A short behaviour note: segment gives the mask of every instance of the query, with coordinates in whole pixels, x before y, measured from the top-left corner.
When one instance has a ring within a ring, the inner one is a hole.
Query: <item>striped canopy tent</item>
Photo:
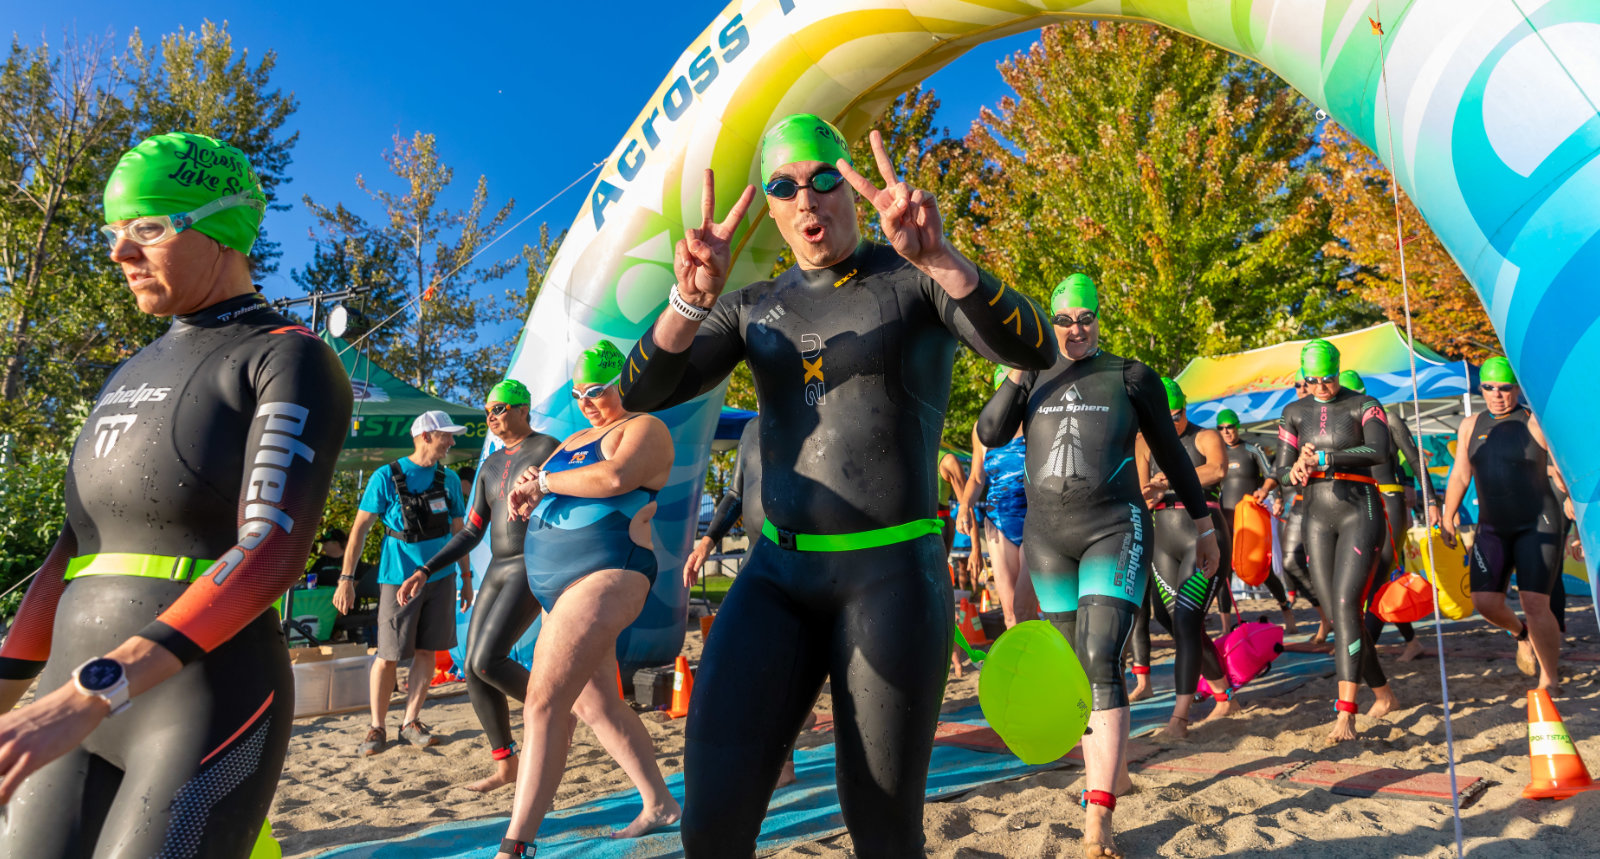
[[[1246,428],[1260,431],[1260,425],[1277,419],[1286,405],[1295,399],[1293,388],[1301,350],[1307,340],[1296,340],[1239,353],[1194,359],[1175,377],[1189,400],[1188,417],[1201,426],[1214,427],[1217,413],[1224,408],[1233,408]],[[1384,404],[1410,403],[1413,397],[1411,361],[1405,336],[1394,323],[1386,323],[1325,338],[1339,348],[1342,369],[1352,369],[1363,375],[1368,393]],[[1463,361],[1451,361],[1418,342],[1416,349],[1416,381],[1422,403],[1423,433],[1454,433],[1454,422],[1444,420],[1460,412],[1463,397],[1475,383],[1476,369]],[[1414,419],[1409,406],[1403,409],[1409,419]]]
[[[427,410],[442,410],[467,431],[459,435],[447,459],[447,465],[476,460],[489,434],[483,409],[456,404],[428,394],[404,382],[370,360],[365,352],[324,331],[319,336],[335,350],[349,378],[355,399],[351,427],[338,462],[338,469],[370,470],[407,454],[413,450],[410,428],[414,419]]]

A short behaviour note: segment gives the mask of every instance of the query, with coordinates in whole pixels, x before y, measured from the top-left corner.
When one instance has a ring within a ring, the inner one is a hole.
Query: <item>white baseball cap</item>
[[[413,437],[429,432],[441,431],[453,434],[460,434],[466,431],[467,427],[454,424],[452,418],[445,412],[441,410],[429,410],[418,416],[411,425],[411,433]]]

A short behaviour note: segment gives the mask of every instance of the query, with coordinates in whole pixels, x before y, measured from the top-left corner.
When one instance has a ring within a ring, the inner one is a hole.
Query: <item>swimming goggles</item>
[[[1503,384],[1481,383],[1480,388],[1483,392],[1508,393],[1512,391],[1515,386],[1508,384]]]
[[[844,183],[843,175],[837,170],[829,168],[821,170],[813,176],[808,184],[802,184],[791,178],[783,176],[776,177],[767,182],[764,188],[766,195],[781,200],[788,200],[794,198],[800,190],[808,188],[820,194],[830,193]]]
[[[206,217],[229,208],[248,207],[264,214],[265,208],[264,202],[253,197],[260,191],[258,186],[250,189],[216,199],[189,212],[166,215],[144,216],[132,219],[120,226],[106,225],[100,228],[101,234],[105,236],[110,247],[114,248],[124,236],[139,245],[149,246],[161,243]]]
[[[498,417],[504,415],[509,409],[511,405],[504,403],[497,403],[489,406],[485,409],[487,415],[491,417]]]
[[[1304,381],[1308,385],[1315,385],[1332,384],[1338,381],[1338,375],[1329,375],[1325,376],[1307,376]]]
[[[575,400],[591,399],[596,399],[603,395],[611,386],[610,384],[596,384],[588,387],[580,391],[576,386],[571,390],[572,396]]]
[[[1052,322],[1056,327],[1069,328],[1075,325],[1087,328],[1096,322],[1097,316],[1093,311],[1087,311],[1075,318],[1063,314],[1053,315]]]

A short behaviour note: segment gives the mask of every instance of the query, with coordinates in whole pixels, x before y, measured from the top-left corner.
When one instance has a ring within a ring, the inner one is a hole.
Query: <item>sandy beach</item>
[[[1327,761],[1443,774],[1447,760],[1432,626],[1418,627],[1430,654],[1412,663],[1398,664],[1399,638],[1391,627],[1382,641],[1384,664],[1402,705],[1382,721],[1360,717],[1361,740],[1329,749],[1322,742],[1332,718],[1333,678],[1316,676],[1296,689],[1271,697],[1240,696],[1246,707],[1236,718],[1196,725],[1186,743],[1167,743],[1132,770],[1135,791],[1120,801],[1116,814],[1120,845],[1131,856],[1203,856],[1271,853],[1282,856],[1443,857],[1455,855],[1450,801],[1382,796],[1354,797],[1284,780],[1152,769],[1151,765],[1217,752],[1231,763]],[[440,687],[423,716],[444,742],[429,751],[396,745],[370,759],[355,755],[366,713],[299,720],[270,820],[287,856],[309,856],[332,846],[404,836],[437,823],[504,816],[512,800],[509,787],[484,797],[459,787],[489,771],[488,749],[460,683]],[[1528,778],[1525,694],[1531,683],[1515,669],[1511,638],[1476,621],[1450,628],[1445,639],[1459,777],[1491,781],[1463,812],[1464,844],[1470,856],[1593,856],[1600,848],[1600,790],[1560,802],[1531,802],[1519,795]],[[937,857],[1077,857],[1081,815],[1074,798],[1084,786],[1081,768],[1073,766],[980,787],[952,800],[928,803],[925,819],[929,855]],[[1600,662],[1567,660],[1560,710],[1591,771],[1600,763]],[[556,804],[564,808],[630,785],[581,724]],[[651,712],[644,715],[664,773],[682,770],[683,723]],[[1593,660],[1600,639],[1590,607],[1582,601],[1570,613],[1564,655]],[[773,856],[853,856],[847,834],[785,848]],[[949,684],[944,708],[948,713],[977,703],[977,672],[970,670]],[[1274,605],[1246,601],[1245,617],[1277,616]],[[685,652],[695,660],[702,643],[698,631],[687,635]],[[802,748],[830,742],[828,731],[803,735]],[[1314,628],[1314,614],[1304,609],[1297,616],[1304,629]],[[1363,711],[1372,698],[1362,690]],[[825,693],[818,709],[831,707]]]

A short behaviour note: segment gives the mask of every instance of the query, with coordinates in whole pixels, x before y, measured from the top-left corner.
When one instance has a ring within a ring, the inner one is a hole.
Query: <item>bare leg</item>
[[[382,729],[385,725],[386,716],[395,686],[397,667],[397,662],[378,659],[374,659],[369,675],[369,687],[371,727]]]
[[[1355,713],[1339,711],[1336,716],[1334,726],[1327,739],[1329,745],[1357,738]],[[1338,685],[1338,700],[1355,702],[1359,687],[1358,682],[1340,681]]]
[[[613,649],[604,652],[604,660],[578,698],[574,713],[594,731],[601,745],[623,769],[640,793],[643,804],[643,812],[628,826],[612,835],[617,838],[635,837],[676,822],[681,815],[679,804],[670,794],[655,760],[653,742],[638,716],[615,693],[615,678],[617,667]]]
[[[420,718],[420,712],[426,700],[435,669],[436,651],[417,650],[410,664],[408,675],[408,685],[405,715],[402,725],[407,725]]]
[[[495,772],[491,775],[467,785],[466,788],[475,792],[486,793],[516,782],[517,778],[519,760],[517,756],[510,756],[495,762]]]
[[[1132,785],[1126,774],[1126,756],[1130,723],[1130,710],[1123,708],[1092,711],[1090,717],[1090,734],[1083,739],[1086,770],[1086,787],[1091,790],[1102,790],[1116,794],[1125,793]],[[1115,847],[1111,809],[1090,803],[1086,806],[1083,841],[1088,855],[1118,856]],[[1089,848],[1100,847],[1099,853],[1089,854]]]
[[[542,631],[536,643],[524,711],[524,745],[507,837],[532,843],[551,804],[563,773],[573,724],[572,709],[600,671],[613,662],[616,638],[637,616],[650,589],[646,577],[630,571],[610,570],[592,574],[572,585],[545,616]]]
[[[985,532],[988,542],[995,586],[1004,615],[1006,627],[1011,627],[1022,621],[1036,618],[1039,610],[1029,574],[1022,568],[1020,548],[1012,543],[991,523],[985,522]]]
[[[1529,633],[1528,637],[1537,660],[1539,669],[1539,682],[1537,688],[1549,690],[1553,694],[1560,694],[1558,661],[1561,641],[1561,633],[1555,616],[1550,606],[1550,597],[1542,594],[1519,592]]]

